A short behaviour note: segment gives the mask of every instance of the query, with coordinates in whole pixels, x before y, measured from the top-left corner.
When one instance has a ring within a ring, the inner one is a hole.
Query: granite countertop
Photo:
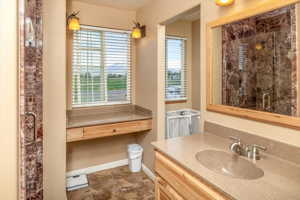
[[[196,160],[195,155],[197,152],[210,149],[219,150],[232,153],[229,150],[230,140],[208,133],[198,134],[190,136],[160,141],[152,143],[156,149],[177,162],[182,166],[191,171],[197,176],[201,177],[221,191],[232,197],[233,199],[240,200],[300,200],[300,165],[268,154],[262,153],[262,158],[255,163],[259,168],[263,169],[265,173],[263,177],[255,180],[248,180],[233,178],[218,174],[204,167]]]
[[[96,109],[94,108],[80,109],[69,111],[67,113],[67,128],[77,128],[82,127],[99,125],[106,124],[133,121],[141,120],[152,119],[152,112],[144,108],[134,105],[128,105],[126,106],[108,106],[104,108]]]

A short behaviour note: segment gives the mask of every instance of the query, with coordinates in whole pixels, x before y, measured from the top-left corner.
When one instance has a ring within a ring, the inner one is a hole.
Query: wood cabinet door
[[[156,200],[184,200],[169,184],[161,178],[159,177],[157,177],[155,182],[156,196]]]
[[[195,176],[180,166],[178,164],[161,153],[156,150],[155,167],[155,171],[159,177],[157,185],[159,186],[158,191],[162,190],[170,196],[166,191],[169,191],[168,188],[173,188],[181,199],[192,200],[227,200],[232,199],[223,194],[218,191],[211,185],[205,182],[201,179]],[[164,185],[164,181],[166,181],[167,186],[163,187]],[[177,198],[173,197],[172,200]]]

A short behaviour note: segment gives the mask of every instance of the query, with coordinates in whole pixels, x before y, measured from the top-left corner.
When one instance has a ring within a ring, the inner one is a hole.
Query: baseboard
[[[104,170],[114,168],[123,166],[128,165],[128,159],[123,159],[125,160],[120,160],[108,163],[107,163],[100,165],[90,167],[82,169],[74,170],[66,173],[67,178],[68,177],[78,175],[85,174],[89,174]]]
[[[66,176],[69,177],[84,174],[89,174],[104,170],[123,166],[128,165],[128,159],[123,159],[125,160],[120,160],[112,162],[86,168],[70,171],[66,173]],[[155,179],[155,175],[146,165],[142,164],[142,169],[145,174],[151,179],[154,181]]]
[[[152,180],[154,181],[156,176],[155,175],[146,165],[142,164],[142,169],[145,174]]]

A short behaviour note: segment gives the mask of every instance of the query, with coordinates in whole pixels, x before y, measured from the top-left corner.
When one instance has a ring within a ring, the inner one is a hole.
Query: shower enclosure
[[[21,200],[42,200],[43,198],[43,104],[42,82],[43,80],[42,74],[43,52],[42,5],[42,0],[19,0],[19,45],[18,43],[19,51],[19,89],[19,133],[18,137],[19,143],[19,177],[18,175],[19,186],[18,199]]]
[[[296,76],[297,72],[296,65],[296,23],[295,6],[290,6],[281,9],[226,25],[222,26],[222,43],[223,47],[222,72],[222,104],[232,106],[293,116],[297,116],[297,83]]]

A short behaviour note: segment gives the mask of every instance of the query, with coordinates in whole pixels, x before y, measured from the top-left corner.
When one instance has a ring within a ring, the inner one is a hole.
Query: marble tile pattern
[[[222,76],[222,104],[227,105],[264,111],[293,116],[297,116],[297,90],[296,39],[296,15],[295,6],[293,5],[284,8],[222,26],[223,59]],[[263,97],[265,97],[265,105],[263,105]]]
[[[42,12],[42,0],[19,0],[19,53],[20,57],[19,64],[19,109],[20,113],[19,136],[18,135],[19,143],[19,200],[39,200],[43,199],[43,127],[42,119],[43,114],[42,109],[42,61],[43,51]]]
[[[154,185],[153,181],[146,176],[143,172],[135,173],[130,173],[128,166],[111,169],[102,171],[91,174],[88,175],[89,187],[69,192],[67,193],[68,200],[155,200],[154,189]]]

